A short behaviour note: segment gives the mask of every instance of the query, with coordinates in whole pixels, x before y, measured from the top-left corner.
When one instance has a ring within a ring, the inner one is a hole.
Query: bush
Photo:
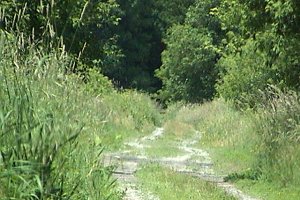
[[[158,77],[162,80],[163,86],[160,92],[160,98],[165,101],[175,101],[182,100],[188,102],[199,102],[210,99],[213,97],[215,91],[214,87],[217,76],[217,72],[215,67],[216,53],[212,43],[212,38],[207,34],[189,25],[176,25],[170,29],[166,40],[167,48],[162,54],[162,59],[163,65],[156,73]]]
[[[87,76],[86,90],[96,95],[103,95],[108,94],[114,92],[114,90],[112,82],[105,76],[99,72],[100,71],[94,68],[90,68],[88,69],[87,70]]]
[[[253,107],[258,105],[260,99],[259,94],[259,90],[264,90],[268,85],[273,83],[272,75],[273,71],[266,66],[265,65],[266,54],[258,50],[253,40],[249,40],[241,49],[240,53],[224,56],[220,59],[218,63],[221,72],[221,78],[217,86],[217,91],[219,95],[227,100],[232,100],[237,105],[244,107]]]

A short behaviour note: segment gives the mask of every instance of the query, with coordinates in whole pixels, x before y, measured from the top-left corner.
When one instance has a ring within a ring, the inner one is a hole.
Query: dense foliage
[[[188,25],[180,25],[172,27],[166,40],[168,47],[162,54],[163,64],[159,71],[157,71],[157,75],[163,80],[163,87],[160,93],[162,100],[168,99],[173,101],[182,100],[197,102],[207,99],[211,99],[214,93],[214,85],[217,74],[214,64],[216,59],[216,54],[212,45],[211,38],[205,35],[199,30]]]
[[[114,189],[116,185],[111,176],[111,169],[102,165],[98,160],[103,148],[101,144],[89,139],[95,137],[96,133],[100,131],[100,126],[94,127],[89,124],[93,121],[92,116],[105,117],[105,114],[100,112],[99,105],[95,106],[94,96],[85,92],[85,88],[80,79],[75,76],[64,75],[64,67],[68,66],[69,57],[63,52],[57,51],[47,52],[38,49],[34,46],[26,48],[27,53],[20,52],[20,38],[0,31],[0,81],[0,127],[0,199],[87,199],[99,199],[104,198],[119,199],[122,195]]]
[[[117,149],[129,137],[136,134],[142,135],[146,130],[152,129],[154,125],[159,125],[160,117],[155,105],[148,96],[132,91],[119,93],[112,87],[112,83],[95,69],[88,70],[85,80],[70,71],[66,71],[72,63],[72,59],[66,52],[55,49],[50,52],[41,48],[37,48],[34,43],[25,48],[21,37],[0,31],[0,128],[0,199],[90,199],[94,200],[103,199],[109,199],[113,200],[122,199],[122,193],[117,188],[116,182],[112,176],[113,166],[103,166],[102,153],[104,149]],[[26,50],[26,54],[19,49]]]
[[[54,1],[47,1],[43,0],[39,1],[31,0],[21,1],[15,1],[5,0],[0,2],[0,7],[3,13],[2,19],[3,23],[3,28],[8,31],[18,32],[25,35],[25,39],[29,37],[33,40],[43,40],[43,46],[49,48],[53,48],[54,43],[62,42],[65,46],[65,50],[75,57],[80,58],[83,62],[93,66],[100,67],[108,63],[112,65],[116,63],[121,55],[120,50],[115,45],[117,35],[111,30],[118,24],[120,12],[118,4],[114,1],[91,1],[87,0],[81,1],[66,1],[62,0]]]
[[[265,124],[258,124],[260,133],[259,150],[255,171],[269,179],[272,174],[286,185],[289,181],[281,176],[292,177],[297,166],[291,164],[295,158],[285,159],[279,148],[288,153],[297,155],[299,142],[299,121],[297,113],[299,109],[300,71],[300,2],[296,0],[118,0],[92,0],[72,1],[60,0],[46,1],[26,0],[22,1],[2,0],[0,4],[0,26],[1,36],[0,47],[1,109],[0,117],[2,129],[0,164],[6,162],[0,169],[17,172],[17,176],[7,182],[6,189],[0,188],[0,198],[4,190],[10,192],[9,183],[20,183],[22,179],[29,180],[21,190],[29,192],[26,197],[42,195],[41,185],[46,195],[60,195],[52,190],[58,188],[68,191],[71,197],[74,186],[62,182],[72,180],[60,173],[52,175],[48,168],[59,168],[60,161],[48,161],[56,157],[41,147],[37,140],[40,136],[43,142],[48,133],[60,135],[62,144],[55,144],[50,137],[50,148],[69,154],[75,149],[77,136],[70,134],[77,131],[77,125],[61,134],[52,124],[53,114],[45,99],[54,97],[47,90],[54,87],[34,88],[31,84],[37,84],[36,80],[45,81],[46,76],[55,74],[54,83],[60,87],[65,85],[67,92],[77,92],[85,102],[84,94],[89,93],[104,99],[108,102],[118,101],[110,109],[119,111],[102,114],[112,116],[111,123],[125,110],[125,123],[112,130],[107,128],[108,133],[123,131],[125,124],[133,128],[127,130],[140,130],[144,123],[157,124],[157,115],[153,112],[148,112],[152,107],[149,102],[135,92],[128,92],[115,96],[116,92],[113,86],[123,89],[131,88],[156,93],[155,97],[164,103],[179,101],[200,103],[220,97],[233,102],[236,107],[253,109]],[[37,135],[33,142],[37,146],[35,151],[43,153],[42,157],[36,157],[28,146],[33,133]],[[35,171],[29,176],[18,168],[25,166],[20,160],[30,161],[29,169]],[[20,141],[12,141],[12,147],[2,146],[6,143],[10,144],[11,137],[7,137],[6,132],[11,132],[20,137]],[[76,76],[71,82],[78,84],[69,90],[68,77]],[[32,95],[32,86],[42,98]],[[35,99],[40,99],[43,105],[36,107]],[[281,173],[285,167],[290,167],[288,174]],[[82,183],[87,189],[92,179]],[[31,183],[34,187],[27,191],[27,183]],[[15,119],[19,123],[19,127],[13,127]],[[51,184],[43,182],[45,178],[51,180]],[[117,145],[121,137],[115,135]],[[61,66],[51,69],[44,66]],[[34,165],[43,161],[43,166]],[[106,171],[98,176],[108,175]],[[97,123],[94,117],[90,122]],[[72,93],[71,97],[76,99],[76,95]],[[57,150],[55,145],[63,146]],[[84,104],[87,108],[95,109]],[[100,140],[106,141],[105,136]],[[289,144],[289,148],[282,148]],[[17,71],[21,68],[26,70]],[[282,161],[283,165],[276,160]]]
[[[281,88],[299,89],[299,44],[300,40],[299,27],[299,13],[300,5],[298,1],[282,1],[278,0],[266,1],[232,1],[228,0],[222,2],[220,6],[213,11],[219,18],[222,24],[222,28],[227,32],[226,45],[222,49],[223,55],[220,64],[223,74],[218,87],[221,95],[229,99],[234,99],[254,106],[256,93],[258,89],[264,89],[270,84],[275,85]]]
[[[214,96],[215,90],[215,85],[218,75],[218,70],[216,65],[219,55],[216,47],[219,43],[223,33],[222,33],[220,25],[216,17],[210,14],[211,9],[219,4],[219,0],[212,0],[210,1],[196,1],[189,9],[186,15],[185,21],[183,25],[174,25],[168,30],[165,42],[167,47],[162,54],[162,66],[157,72],[157,76],[162,80],[163,84],[162,90],[160,92],[160,97],[163,101],[168,100],[183,100],[189,102],[201,102],[205,100],[210,100]]]
[[[161,88],[160,97],[163,101],[175,100],[196,101],[201,101],[213,98],[216,88],[219,95],[253,107],[255,103],[258,90],[262,90],[271,84],[282,88],[299,89],[299,83],[299,8],[299,2],[295,0],[284,1],[278,0],[259,1],[205,0],[166,1],[154,0],[147,1],[141,0],[133,1],[107,1],[103,0],[93,1],[36,1],[28,0],[20,2],[4,0],[0,2],[1,10],[1,28],[10,31],[18,31],[34,40],[43,38],[44,46],[53,48],[53,41],[64,44],[66,50],[78,60],[73,66],[73,71],[85,71],[90,68],[96,68],[112,79],[115,85],[127,88],[136,88],[154,92]],[[159,80],[154,76],[156,69]]]

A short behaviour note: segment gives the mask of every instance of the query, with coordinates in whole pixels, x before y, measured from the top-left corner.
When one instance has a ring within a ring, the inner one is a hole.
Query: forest
[[[233,149],[242,157],[247,157],[236,171],[227,173],[228,180],[244,186],[254,182],[261,184],[260,188],[269,188],[271,194],[280,189],[281,195],[291,194],[300,197],[298,186],[300,181],[300,1],[296,0],[104,0],[22,0],[0,0],[0,195],[0,199],[121,199],[122,194],[116,190],[117,184],[112,175],[112,167],[104,167],[97,159],[105,150],[112,151],[117,149],[129,138],[148,132],[154,127],[161,126],[172,119],[168,114],[187,107],[193,120],[185,123],[197,130],[204,130],[204,146],[215,150],[217,157],[223,154],[234,156]],[[256,188],[256,193],[264,193]],[[219,141],[225,141],[221,146]]]

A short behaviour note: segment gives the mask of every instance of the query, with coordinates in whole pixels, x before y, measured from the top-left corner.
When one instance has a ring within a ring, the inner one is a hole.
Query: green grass
[[[155,105],[147,95],[132,91],[117,92],[112,88],[97,90],[90,90],[91,84],[85,84],[79,76],[66,71],[69,67],[71,58],[64,52],[57,50],[47,52],[30,45],[25,53],[19,51],[18,36],[4,34],[0,31],[0,138],[0,199],[96,199],[107,199],[114,200],[121,199],[122,195],[116,190],[117,185],[111,175],[112,167],[103,167],[101,160],[103,148],[111,150],[118,149],[125,140],[147,134],[155,126],[160,124],[160,114]],[[93,87],[112,87],[104,78],[99,82],[95,81]]]
[[[162,137],[153,142],[149,142],[145,144],[151,146],[151,147],[145,149],[145,152],[148,157],[174,157],[179,156],[185,154],[179,149],[178,148],[178,144],[171,139],[165,136],[162,136]]]
[[[217,173],[224,175],[229,174],[233,182],[244,191],[255,196],[259,196],[263,199],[295,199],[299,198],[299,188],[298,190],[300,172],[299,157],[299,119],[298,115],[300,107],[299,99],[295,93],[285,94],[278,92],[273,94],[278,99],[270,100],[257,111],[250,110],[244,111],[238,111],[231,104],[219,99],[199,105],[175,105],[170,107],[166,115],[171,121],[175,119],[185,124],[184,127],[191,127],[201,133],[202,137],[198,142],[197,147],[207,150],[210,154],[214,163],[214,168]],[[249,178],[254,179],[259,180],[250,180]]]
[[[163,135],[154,141],[149,141],[144,144],[147,145],[151,146],[151,148],[146,148],[146,154],[151,157],[172,157],[184,155],[184,152],[178,148],[181,144],[180,143],[189,138],[190,138],[194,137],[195,133],[195,132],[192,126],[188,124],[181,121],[180,120],[182,119],[173,118],[175,119],[169,119],[165,117],[165,122],[163,125],[164,131]]]
[[[156,104],[145,94],[130,90],[118,92],[112,87],[112,83],[95,69],[86,72],[88,76],[87,83],[83,81],[81,75],[76,75],[69,71],[74,60],[63,51],[61,46],[46,51],[42,46],[43,41],[32,43],[26,40],[21,33],[10,33],[0,30],[0,199],[107,199],[116,200],[122,198],[111,175],[112,168],[103,166],[100,161],[103,149],[114,151],[122,148],[124,141],[150,134],[155,126],[160,126],[162,119]],[[219,99],[199,105],[187,105],[177,104],[170,106],[165,115],[165,136],[156,141],[151,149],[146,149],[146,153],[151,156],[176,156],[181,153],[175,146],[183,140],[197,138],[196,131],[201,133],[202,139],[198,141],[197,147],[208,149],[215,163],[215,170],[222,174],[250,172],[249,168],[260,171],[262,175],[259,180],[251,181],[246,179],[234,181],[238,186],[251,194],[256,194],[264,199],[294,199],[299,197],[300,171],[300,154],[299,141],[300,107],[299,94],[291,92],[285,93],[272,90],[269,95],[277,98],[267,100],[257,113],[250,111],[245,112],[237,111],[231,104]],[[186,175],[182,175],[158,166],[147,166],[137,173],[144,187],[156,193],[163,199],[231,199],[213,185]]]
[[[214,164],[214,168],[218,173],[222,175],[226,175],[231,173],[238,172],[246,170],[251,167],[252,164],[254,160],[254,156],[248,153],[250,152],[242,146],[234,147],[230,146],[220,147],[210,147],[209,148],[208,143],[205,148],[207,148],[213,160]]]
[[[156,104],[145,94],[134,91],[129,90],[121,93],[114,93],[103,96],[102,100],[100,101],[104,104],[107,111],[106,119],[101,123],[102,134],[98,136],[98,140],[104,142],[102,143],[107,144],[108,149],[112,151],[122,148],[124,141],[127,141],[133,138],[138,138],[142,137],[151,133],[155,126],[159,126],[161,122],[161,117],[158,109]]]
[[[0,138],[0,188],[1,194],[0,199],[59,199],[66,198],[81,199],[87,197],[91,199],[108,198],[120,200],[121,196],[115,189],[116,185],[111,175],[111,170],[99,164],[102,146],[94,142],[95,134],[100,130],[90,123],[95,115],[100,119],[105,116],[103,112],[96,113],[102,107],[98,108],[92,95],[87,95],[77,82],[81,80],[65,76],[65,81],[59,80],[57,76],[61,75],[60,65],[65,63],[55,55],[43,55],[36,58],[36,64],[34,60],[35,53],[33,49],[27,57],[14,58],[14,64],[20,68],[15,68],[8,61],[11,55],[5,52],[4,56],[7,60],[1,60],[3,65],[0,71],[0,77],[2,81],[0,87],[1,98],[0,105]],[[4,50],[13,49],[14,45],[8,47],[4,45]],[[43,59],[42,67],[37,67]],[[17,52],[14,56],[18,56]]]
[[[282,91],[272,86],[265,94],[265,102],[258,111],[260,122],[258,125],[260,140],[258,147],[258,157],[257,161],[264,178],[269,181],[279,182],[282,186],[295,185],[300,185],[300,148],[299,144],[300,138],[300,114],[299,116],[300,108],[300,100],[299,98],[300,94],[292,91]],[[273,96],[275,98],[270,98],[269,96]]]
[[[157,196],[162,200],[170,200],[168,199],[177,200],[190,199],[201,200],[201,199],[205,200],[209,199],[214,200],[221,199],[219,200],[235,199],[232,197],[228,196],[222,191],[214,185],[210,183],[201,180],[187,175],[179,174],[169,169],[161,167],[157,165],[152,165],[148,166],[145,166],[138,171],[137,175],[141,183],[143,188],[151,192]]]
[[[222,174],[226,174],[247,169],[251,167],[255,156],[255,152],[253,152],[255,145],[256,136],[253,134],[255,131],[255,122],[253,117],[249,114],[236,111],[231,105],[224,102],[224,101],[220,99],[212,102],[208,102],[200,105],[174,105],[169,108],[166,115],[169,119],[167,126],[177,130],[173,132],[180,132],[176,136],[187,138],[193,138],[197,139],[197,135],[195,135],[195,129],[200,133],[201,137],[195,146],[199,148],[207,150],[213,158],[215,170]]]
[[[239,180],[235,183],[239,189],[240,189],[252,195],[264,200],[283,200],[285,199],[290,200],[294,200],[299,199],[300,195],[300,189],[297,185],[285,187],[277,183],[264,181],[263,180],[257,181],[246,180],[248,179],[245,180]]]

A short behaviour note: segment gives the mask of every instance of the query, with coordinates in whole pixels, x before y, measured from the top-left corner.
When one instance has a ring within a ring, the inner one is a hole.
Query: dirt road
[[[199,132],[195,132],[194,136],[178,143],[176,147],[181,154],[177,156],[169,156],[165,157],[159,156],[152,157],[147,155],[146,150],[150,148],[155,148],[157,143],[164,135],[164,128],[157,128],[151,135],[125,143],[126,149],[122,151],[106,154],[104,157],[104,161],[105,165],[116,165],[117,169],[114,171],[114,175],[118,180],[121,187],[120,189],[125,192],[124,199],[127,200],[158,200],[160,199],[149,191],[142,191],[134,174],[142,164],[149,163],[157,163],[161,165],[169,167],[179,173],[195,176],[207,181],[212,182],[229,194],[241,200],[255,200],[255,199],[245,194],[230,183],[224,182],[223,177],[216,174],[213,169],[213,163],[209,154],[205,150],[193,147],[201,138],[201,134]]]

